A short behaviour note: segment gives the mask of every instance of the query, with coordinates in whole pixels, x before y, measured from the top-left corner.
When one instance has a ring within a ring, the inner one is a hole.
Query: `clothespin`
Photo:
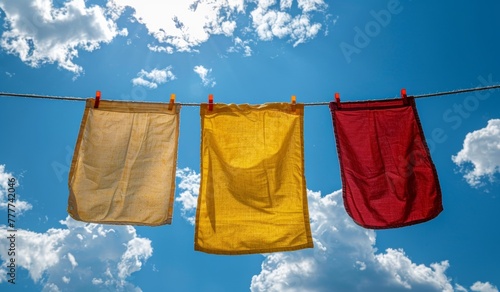
[[[295,112],[296,108],[296,97],[297,96],[293,95],[291,97],[291,111],[294,112]]]
[[[335,100],[338,108],[340,108],[340,95],[337,91],[335,94]]]
[[[175,94],[172,93],[170,97],[170,101],[169,103],[168,110],[172,110],[173,107],[175,102],[175,98],[176,98]]]
[[[96,93],[94,107],[96,110],[99,106],[99,105],[101,97],[101,91],[97,90],[99,91],[96,91]]]
[[[211,111],[213,110],[213,94],[209,94],[208,101],[208,110]]]
[[[402,89],[401,90],[401,98],[402,98],[405,105],[408,103],[407,97],[407,93],[405,88],[404,88]]]

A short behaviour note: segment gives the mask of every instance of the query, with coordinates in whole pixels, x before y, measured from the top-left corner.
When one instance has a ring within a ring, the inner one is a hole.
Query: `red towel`
[[[330,103],[341,171],[344,204],[347,212],[357,224],[367,228],[379,229],[400,227],[424,222],[434,218],[442,211],[442,199],[437,173],[429,152],[418,116],[414,99],[408,98],[377,101]]]

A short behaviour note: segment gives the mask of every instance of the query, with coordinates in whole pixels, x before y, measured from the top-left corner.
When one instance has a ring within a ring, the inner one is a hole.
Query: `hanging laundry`
[[[437,216],[442,210],[442,198],[436,170],[427,147],[413,97],[407,97],[399,99],[376,101],[354,102],[334,102],[330,103],[341,173],[344,204],[348,214],[361,226],[376,229],[401,227],[427,221]]]
[[[213,104],[213,109],[209,110],[209,105],[202,104],[200,110],[202,129],[201,162],[201,181],[195,228],[195,250],[218,254],[242,254],[287,251],[313,247],[313,243],[310,228],[304,170],[303,129],[303,104],[296,104],[293,112],[289,103],[272,103],[260,105]]]
[[[98,108],[94,108],[95,99],[88,99],[82,121],[69,176],[69,189],[68,212],[74,219],[87,222],[118,224],[148,225],[152,226],[170,224],[172,220],[179,127],[180,105],[173,105],[172,109],[168,110],[169,104],[122,102],[101,100]]]

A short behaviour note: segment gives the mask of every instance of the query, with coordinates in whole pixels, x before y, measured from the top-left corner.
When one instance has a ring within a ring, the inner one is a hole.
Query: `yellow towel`
[[[122,102],[101,100],[98,109],[94,109],[94,99],[88,99],[82,121],[69,176],[69,189],[68,212],[74,219],[87,222],[116,224],[155,225],[170,224],[172,219],[179,126],[179,118],[180,106],[176,105],[168,111],[168,104]]]
[[[201,183],[196,217],[195,238],[195,250],[218,254],[242,254],[287,251],[313,247],[313,243],[310,228],[304,172],[303,129],[303,104],[297,104],[294,113],[286,102],[260,105],[213,104],[213,110],[209,112],[207,104],[202,104],[200,111],[202,127],[201,164]]]

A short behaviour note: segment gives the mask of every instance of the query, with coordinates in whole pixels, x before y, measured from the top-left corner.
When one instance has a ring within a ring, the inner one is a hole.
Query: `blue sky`
[[[172,226],[142,227],[86,224],[69,218],[66,211],[68,192],[67,177],[84,108],[84,102],[0,97],[0,214],[0,288],[7,291],[48,291],[131,290],[154,291],[159,287],[172,291],[495,291],[500,287],[499,219],[500,125],[500,90],[418,99],[417,107],[441,184],[444,210],[435,220],[409,227],[374,231],[359,227],[347,216],[342,204],[340,174],[330,114],[327,106],[306,107],[304,120],[305,164],[314,249],[264,255],[224,256],[195,252],[193,218],[199,186],[200,120],[198,107],[182,107],[176,199]],[[499,1],[400,1],[244,0],[211,1],[160,1],[0,0],[0,91],[64,96],[91,97],[100,89],[103,99],[167,102],[171,93],[176,93],[178,102],[206,102],[209,93],[214,94],[215,102],[259,104],[269,102],[288,102],[293,94],[299,102],[331,101],[336,91],[344,101],[397,97],[402,87],[412,95],[500,84]],[[15,286],[7,282],[8,240],[6,231],[8,178],[17,178],[17,274]]]

